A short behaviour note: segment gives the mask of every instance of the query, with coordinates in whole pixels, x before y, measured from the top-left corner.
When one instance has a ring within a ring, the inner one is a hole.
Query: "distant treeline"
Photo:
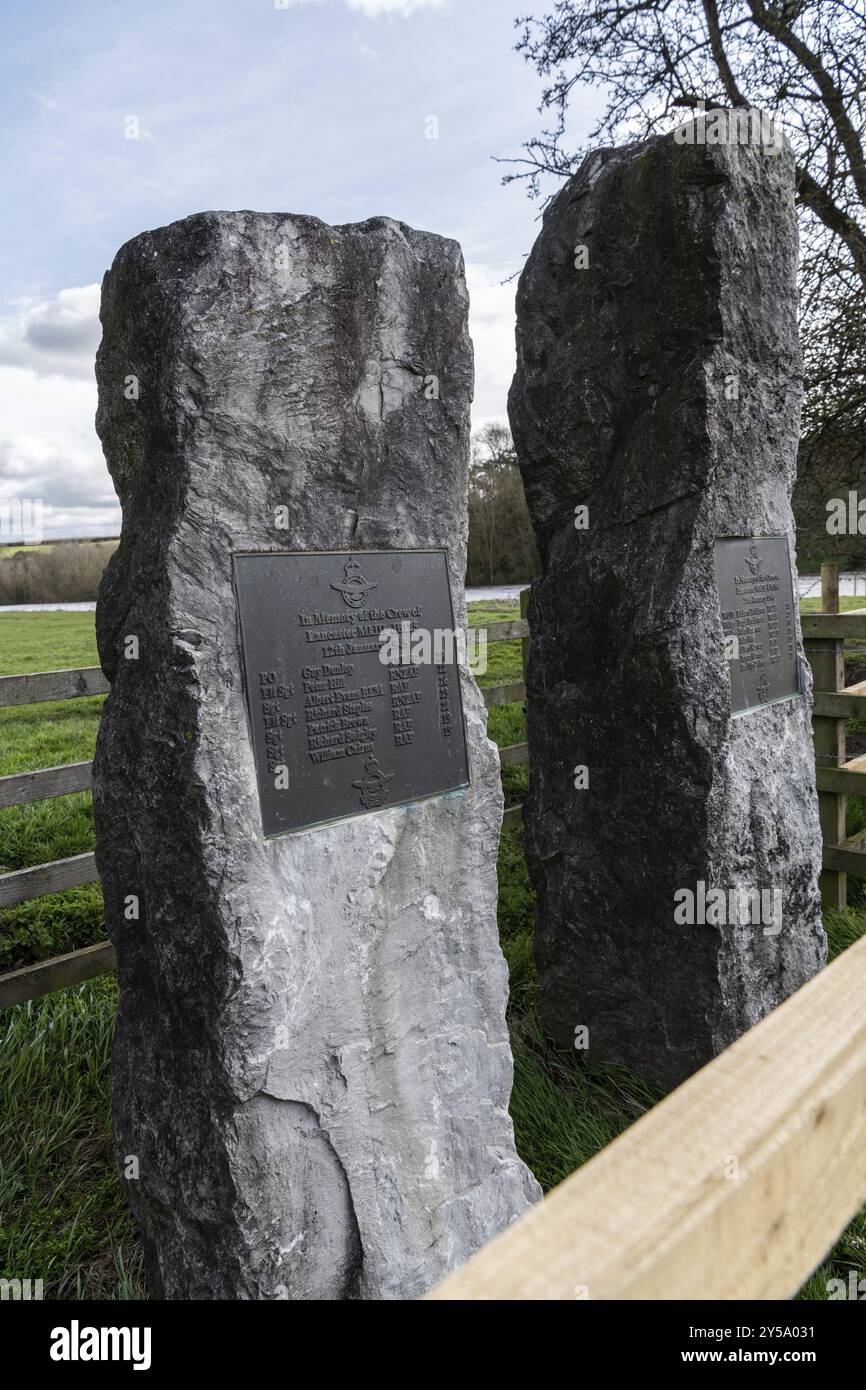
[[[18,550],[0,548],[0,606],[30,603],[82,602],[95,600],[99,581],[107,561],[117,545],[117,540],[62,542]]]
[[[845,431],[841,424],[832,435],[810,435],[801,440],[792,502],[797,528],[797,563],[800,572],[817,572],[822,562],[834,561],[844,569],[862,571],[866,565],[866,440],[858,430]]]
[[[527,583],[539,573],[539,562],[512,439],[508,429],[502,425],[490,424],[476,434],[473,440],[469,492],[469,531],[466,581],[469,586]]]
[[[469,529],[466,583],[473,586],[527,583],[538,573],[539,563],[512,440],[507,428],[492,423],[473,438],[469,496]],[[58,541],[21,549],[0,546],[0,605],[35,603],[86,602],[95,600],[101,575],[118,542],[111,540]]]
[[[492,423],[480,431],[473,438],[469,496],[469,529],[466,583],[473,586],[528,583],[538,572],[539,564],[512,439],[507,428]],[[0,605],[35,603],[86,602],[95,600],[101,575],[118,542],[113,540],[58,541],[21,549],[0,546]]]

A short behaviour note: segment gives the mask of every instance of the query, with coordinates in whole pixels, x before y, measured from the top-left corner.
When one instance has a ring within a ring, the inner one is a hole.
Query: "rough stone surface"
[[[483,702],[467,670],[462,673],[472,784],[466,791],[265,843],[245,713],[231,560],[232,550],[448,547],[458,621],[463,621],[468,437],[472,366],[461,253],[457,244],[386,219],[334,228],[306,216],[205,213],[133,239],[119,253],[103,287],[98,428],[123,509],[123,536],[100,589],[97,619],[101,662],[112,683],[93,772],[98,857],[121,988],[112,1082],[117,1156],[137,1155],[141,1175],[127,1184],[156,1294],[170,1298],[394,1298],[418,1295],[520,1213],[539,1191],[515,1151],[508,1105],[513,1070],[504,1016],[507,976],[496,933],[496,853],[501,813],[497,754],[487,739]],[[426,399],[425,376],[439,376],[441,399]],[[139,637],[139,660],[123,655],[128,635]],[[129,895],[140,899],[140,920],[125,919]],[[274,529],[278,506],[289,507],[289,529]],[[141,382],[138,401],[125,398],[130,375]]]
[[[590,1060],[624,1062],[661,1084],[677,1083],[751,1026],[820,968],[826,952],[816,885],[821,853],[810,729],[810,680],[797,633],[806,699],[779,703],[734,719],[714,570],[714,541],[722,537],[786,534],[793,540],[790,500],[798,437],[801,373],[796,324],[796,234],[792,156],[741,146],[679,145],[670,137],[592,153],[551,204],[518,288],[517,373],[508,406],[544,570],[531,595],[528,717],[531,781],[525,809],[527,851],[538,898],[536,945],[545,1026],[565,1045],[587,1024]],[[675,926],[674,892],[706,885],[783,890],[783,928],[775,937],[754,926]],[[575,789],[573,768],[588,766],[589,788]],[[589,268],[575,269],[575,247],[588,247]],[[588,530],[574,528],[579,504],[589,509]],[[739,400],[726,399],[731,373],[739,379]]]

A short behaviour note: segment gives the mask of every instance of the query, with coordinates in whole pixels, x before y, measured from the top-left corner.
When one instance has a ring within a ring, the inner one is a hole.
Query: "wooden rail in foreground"
[[[791,1298],[817,1266],[866,1199],[866,939],[862,939],[788,1000],[687,1081],[426,1296],[434,1300],[700,1299],[705,1300]]]

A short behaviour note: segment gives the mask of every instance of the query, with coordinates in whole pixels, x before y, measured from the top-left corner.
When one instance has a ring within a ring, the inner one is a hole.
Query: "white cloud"
[[[98,317],[100,286],[96,284],[62,290],[51,298],[21,300],[0,319],[0,517],[10,515],[10,504],[39,500],[45,508],[45,532],[49,536],[119,532],[119,509],[95,431],[96,388],[93,363],[101,332]]]
[[[384,15],[394,14],[406,17],[423,8],[437,10],[447,8],[448,0],[347,0],[350,9],[361,12],[370,17],[375,18]]]
[[[13,311],[0,319],[0,364],[31,368],[36,374],[69,376],[92,382],[94,358],[101,334],[99,319],[100,285],[92,284],[61,290],[54,298],[19,302]]]
[[[515,369],[515,344],[514,337],[516,281],[502,283],[509,271],[499,273],[492,267],[479,263],[468,263],[466,271],[470,300],[469,325],[475,351],[475,396],[472,409],[473,430],[491,421],[505,422],[507,395]]]
[[[2,365],[0,369],[0,517],[10,515],[10,504],[40,501],[45,508],[44,523],[46,537],[119,532],[120,513],[93,423],[96,404],[96,384],[70,376],[39,374],[31,368]]]
[[[0,515],[4,504],[42,498],[46,509],[47,535],[118,533],[120,514],[93,422],[96,406],[93,360],[100,333],[98,318],[99,286],[95,284],[62,290],[53,298],[26,301],[0,321]],[[472,428],[506,419],[506,399],[514,369],[514,281],[502,283],[511,267],[501,271],[481,261],[466,265],[470,297],[470,329],[475,349],[476,385]]]
[[[406,17],[421,9],[432,9],[437,10],[446,8],[451,0],[344,0],[350,9],[374,18],[384,15],[394,14]],[[275,9],[288,9],[312,3],[324,4],[324,0],[274,0]]]
[[[56,100],[35,90],[31,90],[27,93],[36,100],[43,109],[52,112],[60,109],[60,103]]]

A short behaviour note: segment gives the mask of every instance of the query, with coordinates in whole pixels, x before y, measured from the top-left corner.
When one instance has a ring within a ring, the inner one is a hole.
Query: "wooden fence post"
[[[527,587],[520,591],[520,616],[523,621],[528,621],[528,610],[530,589]],[[529,636],[525,636],[522,641],[522,666],[524,683],[526,680],[527,668],[529,652],[530,640]]]
[[[845,687],[844,660],[844,640],[833,638],[812,638],[806,648],[816,692],[837,692]],[[817,769],[839,767],[846,760],[845,719],[813,715],[813,735]],[[846,798],[834,792],[818,791],[819,813],[823,845],[834,846],[841,844],[846,837]],[[844,908],[847,903],[847,874],[833,870],[823,870],[819,879],[822,903],[825,908]],[[835,615],[839,610],[839,566],[835,562],[821,565],[822,612]]]
[[[821,582],[822,612],[836,615],[839,611],[839,564],[834,562],[821,564]]]

